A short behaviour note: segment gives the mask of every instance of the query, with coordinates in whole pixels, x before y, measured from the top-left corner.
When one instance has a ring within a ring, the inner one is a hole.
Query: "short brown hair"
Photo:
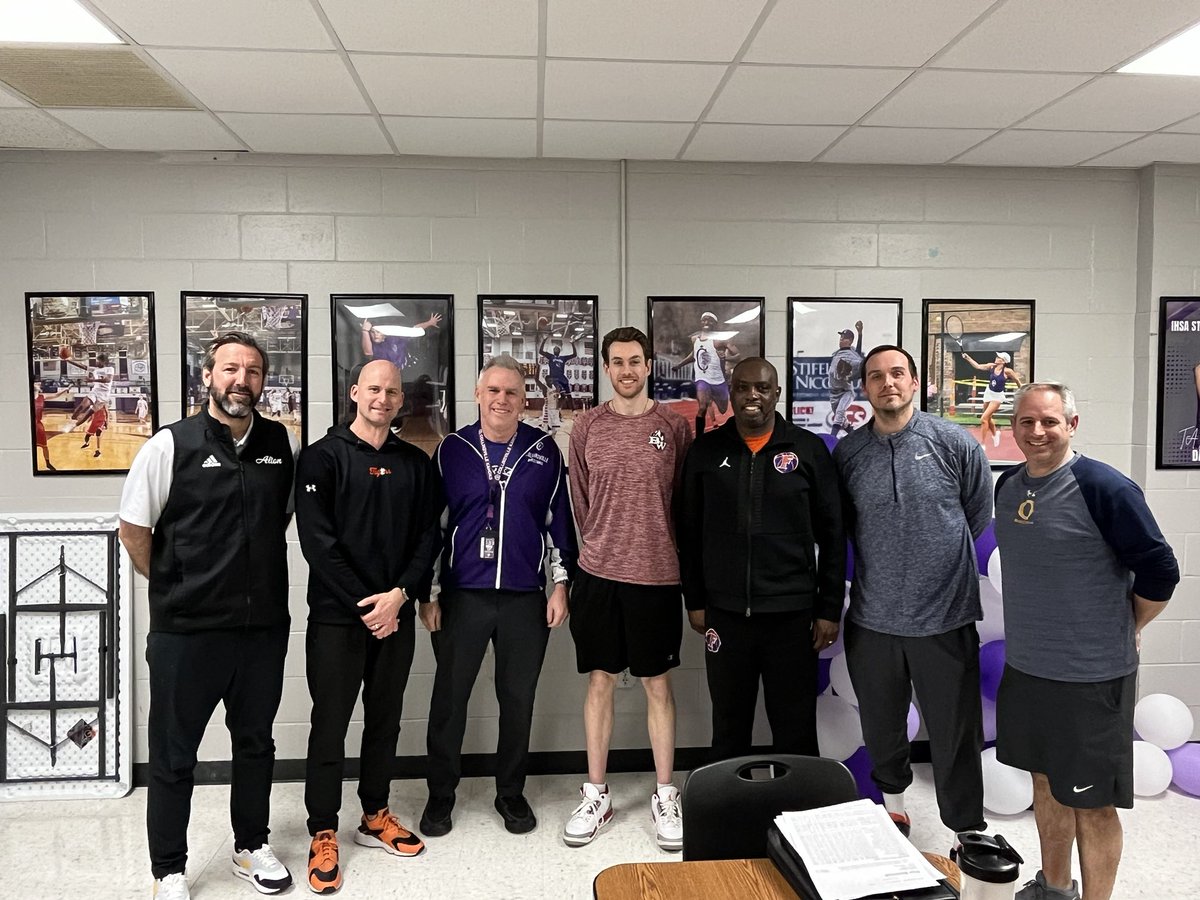
[[[609,351],[611,344],[618,342],[636,342],[641,346],[644,356],[647,361],[651,358],[652,354],[649,338],[640,329],[630,326],[623,326],[612,330],[605,335],[602,341],[602,359],[607,366],[609,359]]]
[[[209,344],[202,361],[202,369],[212,371],[215,364],[215,353],[222,346],[229,344],[237,344],[248,347],[259,353],[262,364],[264,381],[269,371],[269,357],[264,348],[249,333],[238,331],[229,331],[220,335]]]

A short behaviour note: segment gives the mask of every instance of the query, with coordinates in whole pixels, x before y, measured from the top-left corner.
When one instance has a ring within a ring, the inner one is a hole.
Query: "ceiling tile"
[[[170,0],[169,4],[144,0],[92,0],[92,4],[135,41],[143,45],[195,47],[295,49],[333,49],[333,43],[310,3],[290,0]]]
[[[956,164],[1003,166],[1025,166],[1060,167],[1071,166],[1128,142],[1135,136],[1128,133],[1019,130],[1012,129],[1002,132],[954,160]]]
[[[694,121],[703,110],[725,71],[725,66],[670,63],[608,62],[551,60],[546,63],[544,113],[549,118],[657,121]]]
[[[1157,162],[1182,163],[1195,164],[1200,162],[1200,135],[1162,133],[1149,135],[1087,162],[1086,166],[1141,167]]]
[[[86,149],[96,149],[95,144],[66,127],[41,111],[33,109],[2,109],[0,113],[0,147],[16,148],[67,149],[73,150]]]
[[[242,145],[206,113],[194,111],[158,110],[55,110],[54,116],[109,149],[151,151],[182,150],[242,150]]]
[[[1086,76],[1076,75],[957,72],[926,70],[916,74],[893,96],[865,120],[866,124],[932,128],[1002,128],[1012,124],[1086,81]]]
[[[789,63],[816,65],[861,65],[919,67],[992,4],[995,0],[892,0],[884,4],[875,0],[780,0],[756,37],[745,57],[748,62]]]
[[[536,121],[510,119],[401,117],[387,116],[383,120],[401,154],[461,157],[532,157],[536,155]]]
[[[27,107],[29,104],[14,94],[0,86],[0,107],[7,108]]]
[[[1101,76],[1070,96],[1063,99],[1021,123],[1022,127],[1057,130],[1127,131],[1153,131],[1200,112],[1200,82],[1187,76],[1127,75],[1116,74]]]
[[[910,73],[903,69],[802,68],[742,65],[737,68],[724,88],[707,117],[706,121],[773,124],[852,124],[897,86]]]
[[[1200,115],[1184,120],[1168,127],[1165,131],[1169,133],[1179,133],[1200,134]]]
[[[352,51],[377,51],[399,53],[510,55],[536,56],[538,46],[538,0],[403,0],[321,0],[321,4],[345,48]]]
[[[1103,72],[1137,54],[1200,18],[1200,8],[1194,0],[1144,0],[1132,6],[1127,0],[1008,0],[936,61],[938,66],[1013,70]]]
[[[543,157],[602,159],[674,159],[693,126],[688,123],[604,122],[547,121],[543,125]]]
[[[537,112],[537,62],[532,60],[366,55],[354,53],[352,60],[371,99],[383,115],[514,118],[533,118]]]
[[[259,52],[236,50],[156,50],[151,53],[180,83],[211,109],[223,111],[279,113],[365,113],[369,110],[341,58],[332,53]]]
[[[855,129],[821,158],[820,162],[895,164],[941,164],[992,134],[988,129],[938,129],[859,127]]]
[[[392,150],[374,117],[342,115],[294,115],[227,113],[219,116],[252,150],[271,153],[340,154],[391,154]]]
[[[689,160],[740,161],[810,161],[846,130],[843,126],[767,125],[749,125],[705,123],[699,129],[682,158]]]
[[[548,56],[619,59],[644,59],[730,62],[737,53],[763,7],[763,0],[610,0],[599,4],[593,0],[547,0],[547,52]]]

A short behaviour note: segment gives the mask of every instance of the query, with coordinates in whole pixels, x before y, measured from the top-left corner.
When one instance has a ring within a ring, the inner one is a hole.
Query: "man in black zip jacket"
[[[304,450],[298,462],[295,505],[301,549],[309,564],[306,668],[312,708],[306,767],[305,799],[311,840],[308,871],[309,888],[316,893],[333,893],[342,883],[336,832],[341,802],[347,728],[361,687],[364,707],[358,794],[364,811],[354,841],[399,856],[415,856],[424,849],[423,842],[389,812],[388,802],[404,694],[415,650],[415,602],[428,599],[429,581],[439,537],[430,460],[421,450],[395,436],[389,427],[404,401],[400,370],[388,360],[365,363],[349,393],[357,411],[352,423],[335,425],[326,436]]]
[[[229,331],[211,343],[202,361],[202,378],[209,398],[197,414],[165,427],[146,442],[133,461],[122,493],[120,537],[137,571],[148,578],[150,619],[146,653],[149,675],[147,832],[156,895],[186,897],[187,831],[198,746],[217,703],[223,702],[232,745],[231,816],[234,834],[233,871],[263,893],[278,893],[291,885],[291,874],[275,857],[267,841],[274,756],[272,726],[281,696],[289,627],[285,531],[290,520],[294,451],[287,428],[254,412],[268,372],[268,356],[249,334]]]
[[[822,439],[789,423],[774,410],[780,394],[776,369],[763,358],[749,358],[736,365],[730,382],[734,419],[696,439],[685,460],[676,526],[684,594],[691,627],[705,637],[707,674],[712,703],[714,761],[749,754],[760,676],[775,752],[819,755],[816,727],[817,653],[836,639],[843,604],[846,552],[836,471]]]

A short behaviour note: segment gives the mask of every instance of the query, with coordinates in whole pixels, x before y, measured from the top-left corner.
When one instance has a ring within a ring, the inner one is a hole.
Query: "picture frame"
[[[1011,426],[1013,394],[1016,388],[1035,379],[1035,300],[925,299],[922,307],[923,387],[920,391],[921,409],[962,425],[981,443],[993,468],[1004,468],[1025,461],[1013,438]]]
[[[1159,330],[1156,423],[1156,469],[1200,469],[1200,296],[1162,296],[1159,302]]]
[[[496,354],[509,353],[525,370],[526,408],[522,420],[552,435],[566,457],[575,416],[593,407],[597,401],[598,364],[597,323],[598,295],[534,294],[486,294],[478,296],[479,336],[478,358],[481,367]]]
[[[124,292],[26,292],[26,342],[30,388],[31,463],[34,476],[126,474],[135,455],[158,427],[158,402],[153,291]]]
[[[765,297],[719,296],[648,296],[648,334],[653,352],[650,394],[654,400],[671,406],[686,419],[692,432],[717,428],[733,415],[728,395],[728,378],[739,359],[764,355]],[[716,322],[710,327],[706,326],[710,316]]]
[[[307,426],[308,347],[307,342],[307,294],[293,294],[183,291],[181,295],[181,317],[182,415],[186,417],[197,413],[207,397],[202,377],[202,363],[209,344],[221,335],[233,331],[242,331],[253,337],[269,355],[269,367],[257,409],[265,418],[283,422],[301,447],[306,444]]]
[[[442,438],[454,430],[453,294],[400,293],[396,294],[332,294],[330,298],[335,422],[346,423],[353,420],[356,411],[348,391],[357,381],[359,368],[373,358],[386,358],[401,368],[405,400],[392,425],[394,432],[431,455]]]
[[[788,297],[788,348],[789,370],[786,389],[787,413],[791,422],[821,437],[831,451],[845,435],[870,421],[874,413],[865,395],[861,367],[863,358],[873,347],[884,345],[902,346],[902,300],[898,298],[816,297]]]

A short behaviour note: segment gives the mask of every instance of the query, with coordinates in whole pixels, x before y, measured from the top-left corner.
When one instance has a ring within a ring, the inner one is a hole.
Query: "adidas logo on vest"
[[[207,468],[220,467],[221,465],[214,455],[210,454],[206,460],[202,464],[201,468]]]

